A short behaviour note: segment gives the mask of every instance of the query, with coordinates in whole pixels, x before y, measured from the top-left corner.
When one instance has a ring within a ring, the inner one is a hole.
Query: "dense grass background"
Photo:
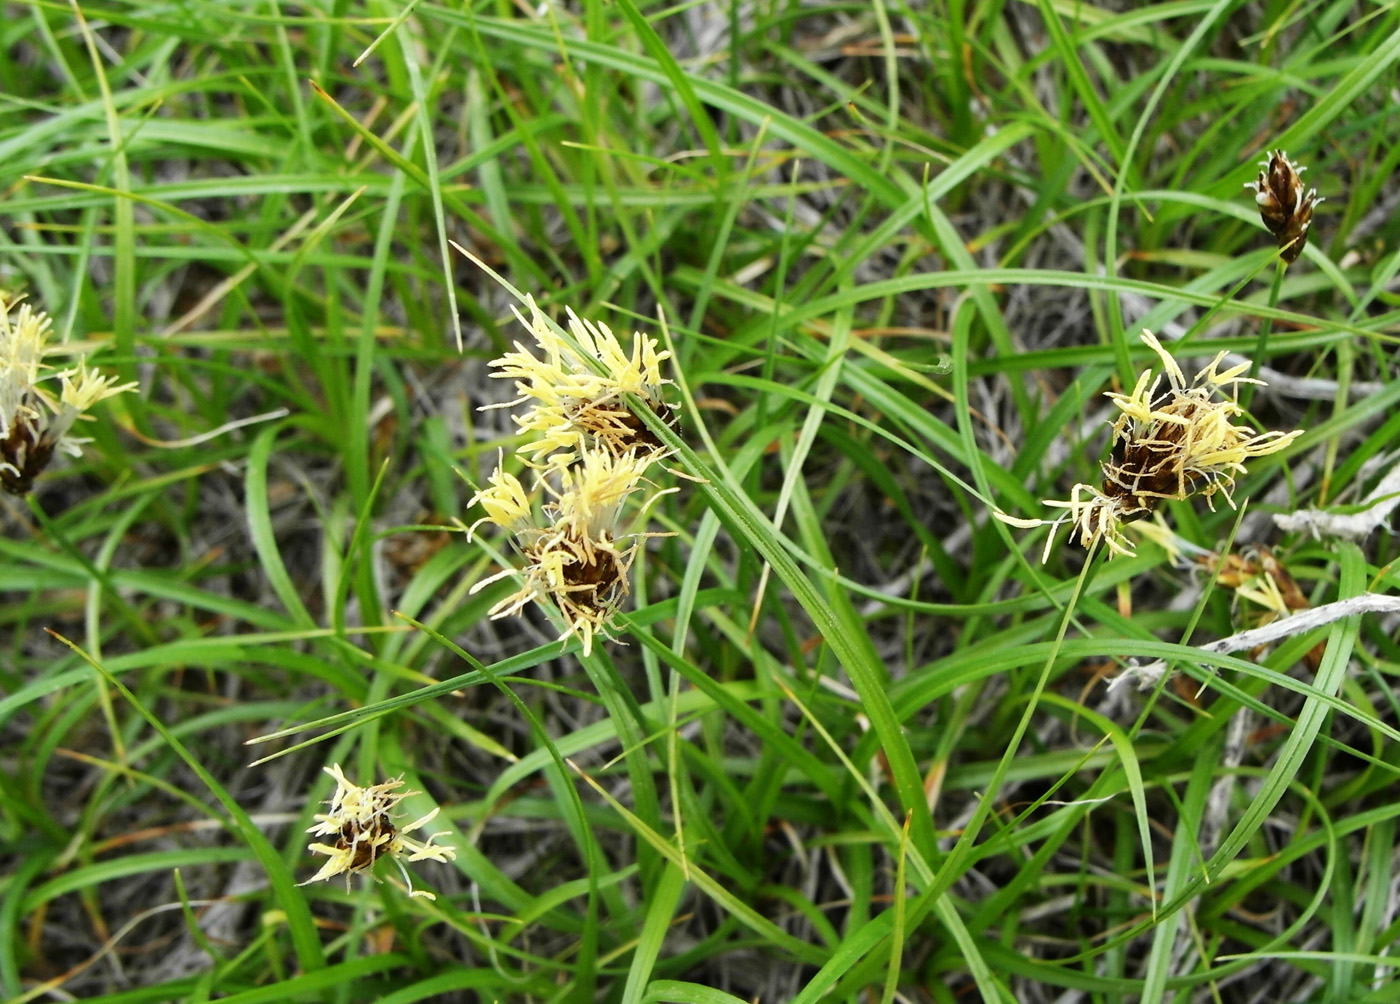
[[[28,500],[5,499],[0,552],[0,996],[7,1000],[461,1001],[1398,1001],[1400,728],[1394,615],[1355,617],[1231,658],[1191,647],[1256,624],[1261,608],[1150,542],[1133,558],[1090,562],[1063,541],[1038,565],[1044,535],[991,520],[991,503],[1025,517],[1095,473],[1107,444],[1102,395],[1150,363],[1139,329],[1174,339],[1189,371],[1223,348],[1257,358],[1274,385],[1252,396],[1261,427],[1309,430],[1239,481],[1247,514],[1172,503],[1167,522],[1201,549],[1268,545],[1311,605],[1396,589],[1396,541],[1384,528],[1358,543],[1279,532],[1268,513],[1357,503],[1394,461],[1400,120],[1394,113],[1400,8],[1375,3],[1291,2],[602,3],[38,0],[0,4],[0,285],[51,311],[60,333],[142,388],[100,408],[83,460],[57,463]],[[542,610],[495,623],[484,614],[509,584],[469,596],[502,552],[462,540],[471,488],[516,441],[484,364],[520,335],[506,291],[446,244],[450,238],[547,306],[672,339],[682,416],[676,466],[696,477],[659,506],[622,638],[581,659]],[[406,898],[396,876],[296,889],[316,868],[303,837],[337,760],[361,784],[403,773],[460,856],[415,870],[437,902]],[[1275,249],[1242,185],[1271,147],[1286,147],[1324,196],[1305,255],[1273,288]],[[1144,692],[1103,683],[1133,657],[1166,657],[1177,672]]]

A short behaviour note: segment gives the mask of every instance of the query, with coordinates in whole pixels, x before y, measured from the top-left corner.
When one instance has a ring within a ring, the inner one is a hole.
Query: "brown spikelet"
[[[32,490],[35,478],[46,468],[54,452],[56,441],[41,424],[30,416],[41,413],[34,407],[28,407],[16,414],[7,432],[0,437],[0,488],[12,495],[23,496]]]
[[[361,787],[348,780],[337,763],[323,769],[336,781],[336,788],[328,804],[328,811],[315,814],[315,824],[307,831],[318,837],[333,838],[333,843],[313,842],[308,849],[328,857],[316,874],[300,885],[305,885],[343,874],[348,888],[352,873],[369,873],[380,857],[389,857],[397,864],[412,896],[433,899],[432,893],[414,889],[404,863],[425,860],[444,862],[455,860],[456,852],[452,846],[434,843],[435,839],[446,834],[435,833],[422,840],[407,835],[433,820],[438,813],[437,807],[423,817],[401,826],[397,824],[394,811],[401,800],[420,793],[396,790],[403,786],[402,778],[391,779],[376,785]]]
[[[1087,548],[1101,541],[1113,554],[1130,555],[1134,552],[1121,527],[1151,515],[1163,501],[1202,496],[1210,505],[1217,494],[1233,507],[1235,476],[1244,472],[1246,460],[1280,451],[1300,435],[1302,431],[1257,433],[1248,426],[1234,422],[1244,412],[1236,400],[1237,385],[1261,382],[1245,376],[1247,361],[1222,371],[1223,351],[1190,380],[1153,334],[1144,329],[1141,340],[1160,358],[1163,374],[1145,370],[1130,393],[1108,393],[1119,412],[1113,426],[1113,454],[1101,467],[1102,487],[1076,483],[1068,500],[1044,500],[1045,504],[1065,512],[1054,520],[1025,520],[996,511],[997,519],[1019,527],[1071,524],[1071,537]],[[1041,559],[1047,560],[1054,535],[1052,530]]]
[[[1263,222],[1278,241],[1284,262],[1291,264],[1298,258],[1304,248],[1315,205],[1325,200],[1317,197],[1316,189],[1305,190],[1301,175],[1307,169],[1292,162],[1282,149],[1273,151],[1268,160],[1260,162],[1259,179],[1244,186],[1256,191],[1256,200]]]

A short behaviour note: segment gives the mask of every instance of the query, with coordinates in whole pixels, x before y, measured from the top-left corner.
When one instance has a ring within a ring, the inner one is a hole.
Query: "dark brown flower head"
[[[1003,522],[1022,527],[1071,523],[1073,537],[1087,548],[1101,540],[1113,554],[1132,555],[1132,548],[1120,527],[1153,514],[1162,500],[1182,500],[1198,494],[1210,502],[1219,493],[1233,508],[1234,475],[1245,472],[1245,460],[1277,452],[1301,435],[1301,431],[1258,433],[1233,421],[1244,413],[1234,396],[1239,383],[1261,383],[1245,376],[1249,362],[1220,371],[1226,353],[1221,352],[1191,380],[1151,332],[1144,330],[1141,339],[1160,359],[1168,385],[1150,368],[1143,372],[1131,393],[1109,393],[1119,413],[1113,425],[1113,456],[1101,465],[1102,487],[1076,483],[1068,500],[1045,500],[1045,504],[1066,512],[1055,520],[1026,520],[995,512]],[[1047,560],[1054,535],[1052,530],[1042,559]]]
[[[313,842],[308,849],[328,857],[319,871],[301,886],[345,873],[348,892],[351,873],[368,873],[382,856],[393,859],[404,878],[411,896],[433,899],[432,893],[414,889],[403,862],[430,860],[444,862],[454,860],[456,852],[451,846],[433,843],[445,833],[436,833],[423,840],[406,836],[434,819],[439,811],[436,807],[426,815],[403,826],[398,826],[393,811],[401,800],[420,793],[396,791],[403,785],[402,777],[362,788],[348,780],[337,763],[323,769],[336,781],[336,789],[329,802],[329,812],[315,814],[316,824],[307,831],[316,836],[333,838],[333,843]]]
[[[23,496],[31,491],[36,476],[46,468],[53,454],[56,443],[41,426],[35,415],[43,416],[36,405],[26,405],[24,412],[17,413],[0,441],[0,489],[14,495]]]
[[[480,502],[488,514],[468,529],[470,534],[483,522],[492,522],[511,531],[528,564],[521,572],[522,588],[491,608],[493,618],[517,614],[532,601],[553,601],[568,624],[560,639],[579,633],[585,655],[590,653],[594,636],[606,636],[620,607],[630,591],[629,572],[640,542],[651,534],[618,532],[624,503],[647,484],[643,475],[652,458],[629,453],[620,456],[601,445],[583,448],[577,464],[555,468],[542,483],[551,498],[542,508],[547,525],[537,525],[527,493],[516,477],[498,467],[487,487],[471,499],[470,504]],[[515,575],[515,569],[507,569],[475,584],[472,593],[503,577]],[[647,509],[669,489],[652,495],[641,508]]]
[[[1307,168],[1292,163],[1282,149],[1273,152],[1267,161],[1260,161],[1261,170],[1257,180],[1244,185],[1256,192],[1256,200],[1263,222],[1277,240],[1285,262],[1291,264],[1298,258],[1304,248],[1315,205],[1325,200],[1317,197],[1316,189],[1305,190],[1301,175]]]

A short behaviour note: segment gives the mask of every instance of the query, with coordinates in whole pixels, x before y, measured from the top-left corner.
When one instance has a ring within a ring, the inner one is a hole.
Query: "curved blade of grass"
[[[718,132],[697,95],[694,83],[701,79],[687,74],[671,54],[668,47],[632,0],[616,0],[617,5],[629,21],[644,49],[653,58],[668,82],[674,89],[688,113],[688,123],[694,127],[707,151],[714,171],[714,182],[716,193],[722,191],[729,172],[728,163]],[[572,49],[575,40],[571,39],[563,44],[566,49]]]
[[[299,965],[308,971],[324,969],[325,961],[316,927],[305,898],[296,887],[290,870],[280,854],[227,791],[171,731],[114,675],[77,645],[53,631],[47,632],[85,661],[140,714],[210,791],[228,814],[223,820],[232,833],[244,841],[266,870],[276,899],[285,915]]]
[[[669,861],[651,892],[642,924],[638,933],[620,1004],[641,1004],[651,998],[650,993],[656,985],[651,979],[655,964],[663,948],[675,910],[686,884],[686,868]]]
[[[890,911],[889,935],[897,939],[908,925],[911,930],[931,910],[957,944],[963,961],[972,975],[984,999],[1006,1001],[1013,1000],[983,958],[978,946],[947,893],[956,873],[952,867],[944,865],[937,873],[919,849],[911,846],[908,837],[914,810],[907,810],[903,826],[895,820],[865,776],[856,766],[822,723],[790,689],[784,687],[785,695],[827,744],[871,804],[873,815],[884,824],[885,839],[892,844],[899,859],[901,873],[906,859],[911,862],[923,888],[913,909],[906,911],[902,890],[898,895],[898,908]],[[806,989],[811,990],[818,985],[815,980]],[[929,814],[926,802],[922,812]]]
[[[1090,722],[1109,739],[1113,746],[1126,779],[1138,827],[1147,887],[1151,889],[1155,870],[1151,829],[1148,816],[1146,793],[1140,765],[1131,739],[1121,727],[1103,715],[1053,692],[1040,695],[1041,702],[1051,705],[1057,705]],[[1150,904],[1155,918],[1157,901],[1155,890]]]
[[[586,865],[588,894],[582,943],[578,947],[578,992],[591,998],[596,994],[596,982],[599,888],[596,880],[605,859],[589,825],[581,798],[573,784],[565,783],[559,786],[565,793],[565,819]],[[528,723],[542,747],[556,767],[561,779],[568,779],[569,773],[566,762],[544,725],[530,707],[488,667],[449,639],[414,619],[398,614],[403,619],[425,633],[440,645],[460,658],[488,680],[515,708]],[[615,916],[623,914],[621,899],[614,903]]]
[[[568,765],[626,821],[636,835],[647,843],[676,868],[686,868],[691,882],[738,921],[795,958],[811,965],[821,964],[825,957],[824,950],[789,934],[732,893],[693,862],[687,862],[682,852],[663,836],[647,825],[571,759]]]
[[[1109,203],[1104,244],[1103,267],[1109,276],[1114,276],[1119,263],[1118,230],[1122,206],[1130,178],[1132,162],[1150,122],[1168,87],[1218,18],[1235,4],[1235,0],[1220,0],[1198,18],[1189,36],[1173,50],[1141,112],[1120,161]],[[1124,337],[1121,302],[1116,296],[1106,299],[1108,314],[1108,336],[1112,342],[1120,377],[1127,383],[1134,377],[1129,356],[1129,340]]]
[[[751,1004],[739,998],[719,990],[697,984],[670,980],[658,980],[649,985],[642,1004]]]
[[[276,439],[285,424],[280,422],[263,429],[256,438],[249,452],[245,484],[247,517],[251,539],[269,583],[293,619],[306,627],[315,627],[315,623],[304,603],[299,590],[292,582],[282,558],[272,525],[268,492],[268,466]]]
[[[1270,147],[1285,148],[1303,146],[1331,123],[1344,111],[1351,107],[1372,83],[1400,58],[1400,29],[1396,29],[1378,48],[1364,54],[1356,65],[1340,80],[1327,89],[1326,94],[1269,143]]]
[[[913,842],[927,858],[937,856],[934,832],[924,800],[922,782],[908,742],[896,720],[885,690],[884,668],[875,657],[863,627],[848,606],[834,607],[802,572],[766,517],[731,478],[727,469],[716,469],[705,463],[676,432],[640,402],[632,399],[628,405],[675,455],[679,464],[696,479],[719,516],[740,539],[748,542],[763,557],[806,612],[851,679],[861,698],[878,740],[889,761],[901,810],[913,813]]]
[[[1245,813],[1206,865],[1207,874],[1215,876],[1238,854],[1264,823],[1288,786],[1299,774],[1333,703],[1325,698],[1333,698],[1345,679],[1352,649],[1358,634],[1359,616],[1334,623],[1329,630],[1326,650],[1313,687],[1314,693],[1307,698],[1265,782],[1255,795]],[[1346,544],[1339,548],[1338,597],[1347,598],[1365,591],[1366,562],[1356,545]]]

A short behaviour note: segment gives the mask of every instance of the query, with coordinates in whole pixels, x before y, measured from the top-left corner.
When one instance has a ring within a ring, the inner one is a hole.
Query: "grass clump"
[[[37,471],[27,494],[1,496],[0,995],[4,1000],[649,1001],[1385,1001],[1395,998],[1397,764],[1394,479],[1398,130],[1389,91],[1400,48],[1400,11],[1351,3],[836,5],[441,4],[8,3],[0,68],[0,289],[53,309],[49,366],[98,350],[106,401],[93,400],[81,455]],[[1089,548],[1052,547],[999,521],[1109,479],[1113,528],[1068,509]],[[1309,191],[1269,165],[1252,202],[1242,187],[1286,148],[1308,164]],[[417,856],[417,897],[381,859]],[[387,878],[297,885],[325,870]],[[23,413],[53,416],[60,379]],[[1197,507],[1189,496],[1215,490],[1239,506]]]

